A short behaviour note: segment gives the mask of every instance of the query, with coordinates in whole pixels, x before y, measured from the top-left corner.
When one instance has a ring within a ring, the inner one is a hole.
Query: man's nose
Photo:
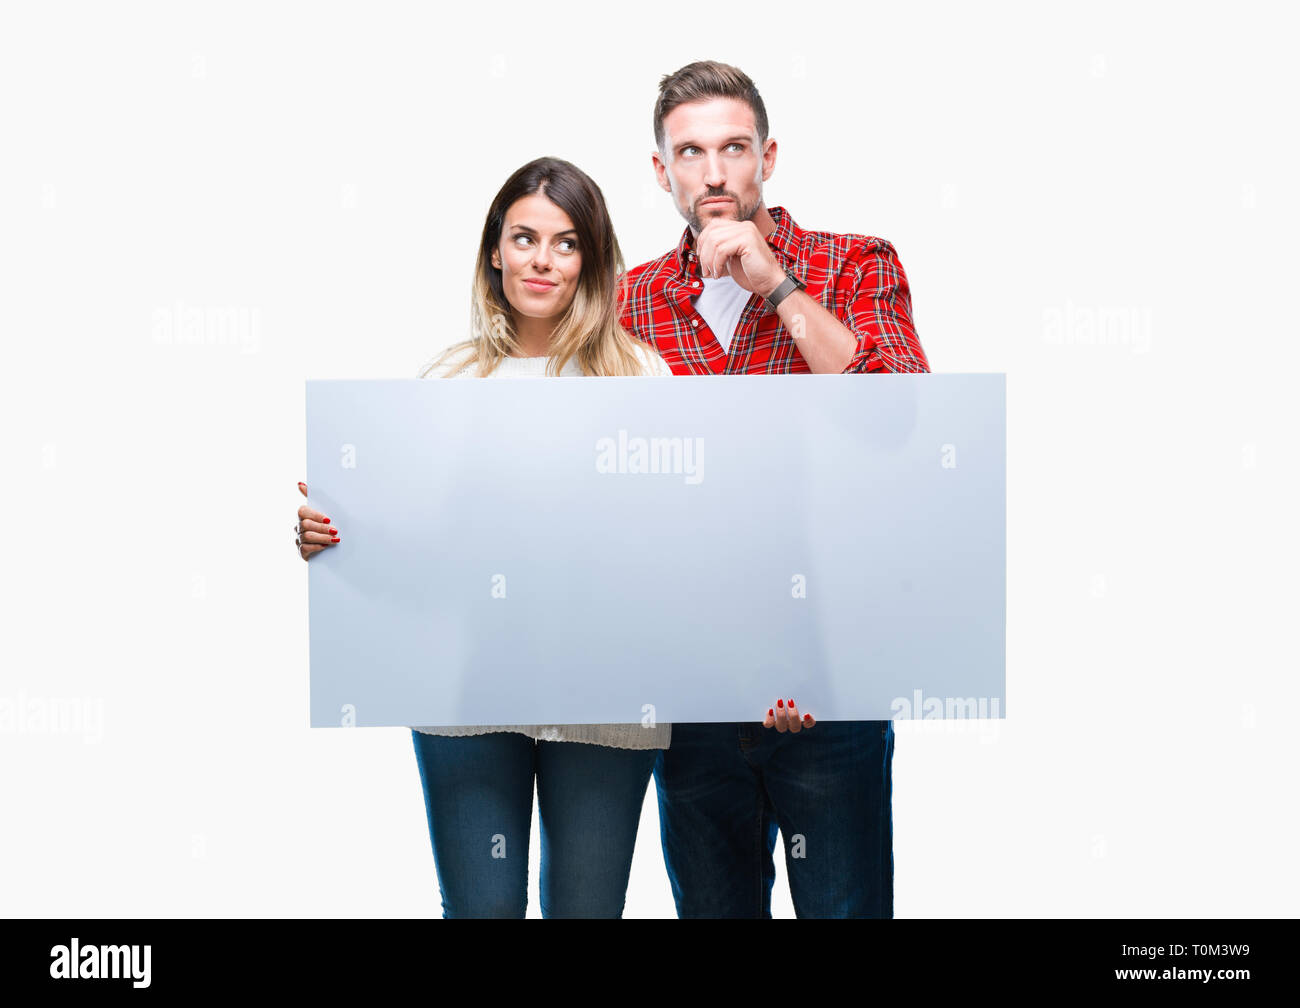
[[[726,176],[721,160],[717,154],[710,154],[706,163],[706,173],[704,179],[705,183],[712,188],[720,189],[725,187]]]

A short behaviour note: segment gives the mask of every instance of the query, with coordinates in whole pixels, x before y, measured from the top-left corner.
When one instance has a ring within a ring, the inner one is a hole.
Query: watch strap
[[[771,309],[776,310],[780,303],[796,289],[803,289],[807,286],[787,271],[786,277],[771,294],[766,297],[767,303]]]

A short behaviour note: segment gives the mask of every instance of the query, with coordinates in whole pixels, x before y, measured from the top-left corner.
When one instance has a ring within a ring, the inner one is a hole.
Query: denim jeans
[[[543,917],[618,918],[622,913],[639,819],[652,768],[660,750],[628,750],[575,742],[536,741],[521,733],[501,732],[459,737],[435,736],[412,730],[442,902],[444,917],[524,917],[527,903],[528,850],[535,779],[540,819],[540,904]]]
[[[822,722],[798,734],[780,733],[756,723],[674,724],[671,749],[662,751],[655,767],[664,855],[679,917],[770,917],[770,899],[775,876],[773,857],[778,826],[784,839],[788,880],[797,917],[832,917],[889,918],[893,916],[891,778],[894,732],[891,721]]]

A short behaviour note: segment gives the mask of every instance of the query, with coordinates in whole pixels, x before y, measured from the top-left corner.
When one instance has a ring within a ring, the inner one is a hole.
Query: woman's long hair
[[[556,375],[574,358],[585,376],[638,375],[647,373],[647,354],[655,353],[620,326],[616,286],[625,266],[601,190],[589,176],[567,160],[544,156],[520,167],[504,184],[491,204],[482,233],[472,287],[471,338],[451,346],[425,367],[420,378],[440,370],[444,378],[477,364],[475,377],[487,376],[506,357],[519,353],[511,309],[504,293],[501,271],[492,266],[490,257],[500,242],[506,211],[519,199],[539,192],[566,213],[576,229],[581,268],[573,301],[555,326],[549,346],[548,374]]]

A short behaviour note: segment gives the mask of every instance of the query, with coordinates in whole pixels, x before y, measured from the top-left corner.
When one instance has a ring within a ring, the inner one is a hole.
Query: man
[[[691,64],[662,79],[654,114],[656,177],[689,224],[675,250],[629,271],[621,313],[624,326],[655,347],[676,374],[927,372],[928,364],[913,328],[907,279],[891,245],[879,238],[802,230],[782,206],[766,207],[761,186],[773,174],[777,152],[762,99],[750,78],[734,67],[707,60]],[[893,917],[891,774],[894,734],[891,721],[818,723],[782,697],[761,723],[675,724],[671,748],[662,753],[655,768],[665,860],[680,917],[769,917],[776,833],[781,828],[794,907],[799,917]]]

